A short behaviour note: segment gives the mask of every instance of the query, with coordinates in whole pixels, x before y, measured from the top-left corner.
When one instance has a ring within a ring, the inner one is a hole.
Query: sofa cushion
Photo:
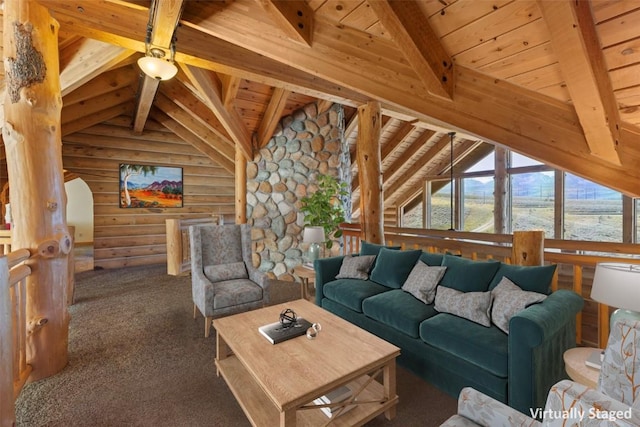
[[[356,256],[346,255],[344,256],[338,275],[336,275],[336,279],[344,279],[348,278],[366,280],[369,278],[369,274],[372,265],[375,260],[375,255]]]
[[[487,370],[498,377],[507,378],[508,374],[508,336],[494,326],[488,328],[450,314],[441,313],[422,322],[419,329],[420,337],[424,342],[442,350],[455,355],[475,365]]]
[[[248,275],[244,261],[224,264],[212,265],[204,266],[204,274],[212,283],[236,279],[247,279]]]
[[[409,293],[419,300],[426,304],[432,304],[435,298],[436,291],[436,287],[444,274],[446,267],[440,266],[430,266],[421,261],[418,261],[411,271],[405,282],[402,286],[402,290]]]
[[[426,264],[430,266],[441,266],[444,258],[444,254],[440,253],[435,253],[423,252],[420,256],[420,260]]]
[[[472,321],[487,327],[490,326],[491,292],[461,292],[454,289],[440,286],[437,291],[435,299],[435,309],[442,313],[450,313]]]
[[[382,285],[396,289],[400,289],[406,280],[419,258],[422,252],[421,250],[394,250],[386,248],[381,248],[370,276],[371,280]]]
[[[390,288],[373,282],[368,280],[350,279],[339,279],[326,283],[323,287],[323,295],[327,298],[340,303],[345,306],[357,312],[362,312],[362,301],[367,298],[390,290]]]
[[[492,281],[489,288],[490,290],[494,288],[499,284],[503,277],[507,277],[514,283],[518,285],[522,290],[527,291],[541,293],[547,295],[551,292],[551,284],[556,268],[555,264],[540,266],[519,266],[515,265],[501,264]]]
[[[529,305],[543,301],[547,296],[544,294],[533,292],[528,292],[523,290],[506,277],[503,277],[499,284],[490,292],[493,298],[493,305],[491,309],[491,320],[499,329],[508,334],[509,330],[509,321],[514,315],[523,310]]]
[[[385,324],[401,332],[414,338],[419,338],[419,325],[425,319],[437,314],[432,305],[425,304],[415,298],[411,295],[401,290],[392,290],[370,297],[364,300],[362,305],[364,314],[369,317]]]
[[[395,250],[399,250],[402,248],[399,246],[386,246],[372,243],[362,240],[360,248],[360,255],[375,255],[377,256],[381,248],[386,248]]]
[[[476,261],[456,256],[445,254],[442,265],[448,267],[440,283],[441,285],[464,292],[483,292],[487,291],[491,282],[501,263],[495,260],[485,261]]]

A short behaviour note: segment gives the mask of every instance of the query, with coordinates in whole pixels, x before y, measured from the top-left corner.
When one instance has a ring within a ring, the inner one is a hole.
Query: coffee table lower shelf
[[[219,373],[225,380],[243,410],[253,426],[260,427],[272,427],[280,424],[280,413],[278,409],[256,382],[238,359],[233,355],[221,360],[216,360],[216,366]],[[336,418],[329,419],[318,409],[297,408],[296,416],[296,426],[316,426],[329,424],[333,426],[359,426],[364,424],[399,403],[397,395],[385,401],[380,401],[384,393],[384,387],[375,380],[370,382],[367,386],[358,396],[358,400],[363,402],[378,401],[378,402],[360,404],[346,413]],[[350,382],[360,385],[367,381],[365,376]],[[313,404],[311,399],[309,405]]]

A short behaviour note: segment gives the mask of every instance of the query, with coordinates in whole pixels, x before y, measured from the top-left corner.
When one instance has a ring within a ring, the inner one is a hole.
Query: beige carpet
[[[17,426],[246,426],[250,425],[223,380],[216,376],[213,362],[215,351],[215,337],[203,338],[203,319],[192,320],[190,278],[168,276],[164,265],[148,267],[135,267],[117,270],[100,270],[83,272],[76,275],[76,304],[72,306],[68,365],[59,375],[25,386],[16,404]],[[436,426],[455,412],[456,401],[400,367],[397,380],[400,400],[395,420],[389,421],[382,416],[371,421],[367,426]]]

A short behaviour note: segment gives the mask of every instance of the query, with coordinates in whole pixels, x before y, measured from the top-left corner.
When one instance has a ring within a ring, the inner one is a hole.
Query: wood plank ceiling
[[[248,155],[266,144],[280,117],[318,99],[322,109],[334,102],[345,104],[346,136],[353,148],[358,133],[355,107],[374,98],[383,105],[382,160],[385,205],[390,208],[410,201],[421,188],[425,177],[449,174],[449,131],[455,131],[455,164],[468,166],[488,154],[496,144],[634,196],[640,195],[640,0],[585,1],[457,0],[392,1],[386,0],[311,0],[159,1],[163,22],[154,28],[173,28],[179,18],[175,47],[179,76],[164,83],[142,76],[135,61],[143,55],[151,1],[102,1],[39,0],[60,23],[60,74],[63,98],[62,133],[67,136],[124,115],[131,118],[133,128],[144,135],[146,125],[155,121],[181,137],[233,174],[235,145]],[[171,33],[156,31],[153,42],[167,49]],[[354,179],[354,196],[357,200],[360,190]]]

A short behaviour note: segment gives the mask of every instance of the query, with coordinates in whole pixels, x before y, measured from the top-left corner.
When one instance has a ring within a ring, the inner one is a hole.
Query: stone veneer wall
[[[312,103],[288,116],[282,118],[272,138],[247,165],[247,222],[253,226],[252,239],[255,245],[254,262],[263,271],[271,272],[280,279],[293,279],[289,271],[301,263],[308,246],[301,242],[304,226],[304,215],[300,210],[300,199],[316,190],[315,182],[318,174],[332,175],[349,185],[351,181],[349,149],[344,138],[344,123],[342,106],[334,103],[328,110],[318,114],[317,103]],[[350,204],[350,196],[343,201]]]

